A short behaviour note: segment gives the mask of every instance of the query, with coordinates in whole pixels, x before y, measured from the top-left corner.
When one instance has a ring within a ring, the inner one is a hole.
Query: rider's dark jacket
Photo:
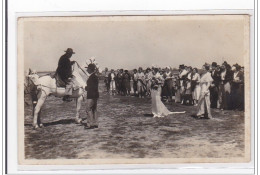
[[[61,56],[58,63],[58,67],[56,71],[56,74],[60,75],[58,76],[63,80],[61,81],[68,82],[68,78],[72,77],[72,69],[71,64],[74,62],[71,62],[68,55],[66,54],[65,54]]]

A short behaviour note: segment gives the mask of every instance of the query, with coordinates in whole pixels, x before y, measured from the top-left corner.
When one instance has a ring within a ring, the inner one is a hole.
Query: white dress
[[[170,114],[171,114],[171,113],[162,102],[161,99],[161,87],[162,86],[158,85],[158,89],[154,89],[154,87],[151,91],[152,105],[152,111],[153,117],[164,117]],[[160,82],[162,82],[163,78],[162,77],[158,72],[154,77],[155,78]]]
[[[199,100],[200,92],[201,90],[199,82],[200,82],[200,75],[197,73],[195,73],[195,74],[192,79],[192,80],[197,82],[197,83],[193,92],[192,93],[193,99],[195,100]]]

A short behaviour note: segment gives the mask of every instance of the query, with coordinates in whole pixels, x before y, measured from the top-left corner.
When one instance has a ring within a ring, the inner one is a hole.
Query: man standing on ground
[[[98,86],[98,78],[95,72],[96,67],[95,64],[89,64],[87,68],[87,71],[90,75],[88,80],[87,81],[87,85],[85,89],[86,89],[87,93],[87,98],[86,102],[87,102],[86,108],[87,116],[87,126],[85,126],[85,129],[91,129],[98,128],[98,124],[97,105],[97,101],[99,97]]]

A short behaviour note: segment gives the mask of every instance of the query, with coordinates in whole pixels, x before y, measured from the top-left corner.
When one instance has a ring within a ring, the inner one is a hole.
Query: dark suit
[[[236,109],[243,110],[244,108],[244,77],[243,73],[239,71],[234,78],[237,80],[233,80],[231,84],[231,101],[232,109]]]
[[[87,93],[87,99],[97,99],[99,98],[98,85],[99,81],[98,83],[98,78],[94,72],[88,79],[87,81],[87,85],[86,89]]]
[[[68,78],[72,77],[72,69],[71,64],[74,62],[71,62],[69,58],[70,56],[66,54],[65,54],[61,56],[59,60],[57,70],[56,68],[56,73],[58,74],[62,81],[65,81],[63,82],[68,83]]]
[[[98,86],[98,78],[94,72],[93,75],[92,73],[87,81],[87,85],[86,89],[87,93],[87,98],[86,102],[87,102],[86,108],[87,116],[87,123],[89,127],[96,126],[98,126],[98,122],[97,107],[97,101],[99,97]]]
[[[215,70],[214,69],[211,73],[211,74],[213,81],[211,87],[209,88],[210,92],[210,98],[211,104],[211,108],[217,108],[218,95],[219,91],[219,84],[221,80],[220,73],[219,71]]]

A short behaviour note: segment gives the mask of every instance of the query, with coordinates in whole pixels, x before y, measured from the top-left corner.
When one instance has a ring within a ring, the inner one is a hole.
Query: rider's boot
[[[72,87],[69,83],[69,85],[66,85],[65,94],[67,94],[63,97],[63,101],[69,102],[73,100],[69,98],[70,96],[71,94],[72,96]]]

